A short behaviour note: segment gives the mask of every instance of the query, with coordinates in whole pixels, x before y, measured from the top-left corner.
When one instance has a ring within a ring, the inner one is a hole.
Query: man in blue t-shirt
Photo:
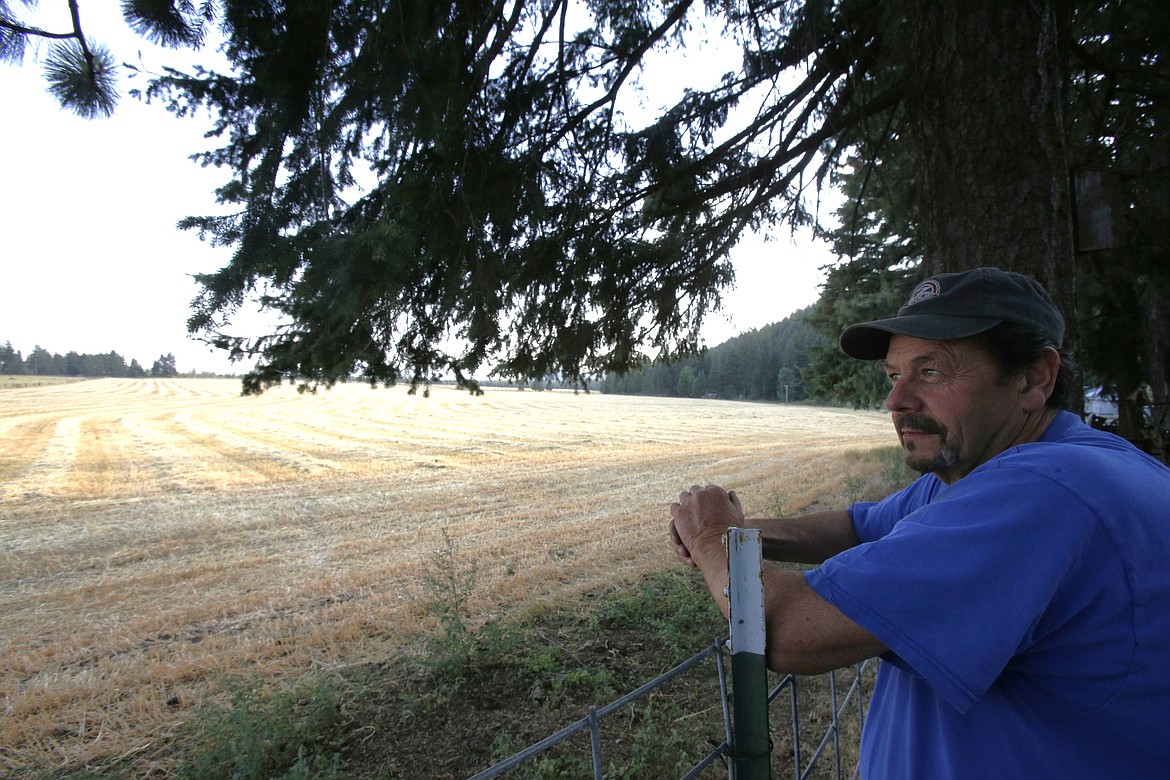
[[[670,536],[680,559],[699,568],[726,614],[726,556],[721,537],[728,526],[761,527],[765,558],[819,564],[803,574],[765,566],[768,665],[779,672],[819,673],[877,655],[882,659],[862,739],[862,778],[1170,778],[1170,469],[1117,437],[1092,429],[1066,410],[1077,389],[1063,345],[1064,320],[1040,284],[1021,274],[983,268],[936,276],[920,284],[895,317],[848,327],[839,340],[844,353],[861,360],[882,360],[891,382],[887,405],[908,464],[924,476],[880,502],[785,519],[745,520],[737,496],[714,486],[694,486],[671,505]]]

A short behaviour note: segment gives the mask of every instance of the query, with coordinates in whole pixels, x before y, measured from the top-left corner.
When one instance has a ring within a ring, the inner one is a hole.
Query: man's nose
[[[886,408],[892,412],[921,411],[921,401],[911,387],[903,380],[898,380],[893,385],[885,400]]]

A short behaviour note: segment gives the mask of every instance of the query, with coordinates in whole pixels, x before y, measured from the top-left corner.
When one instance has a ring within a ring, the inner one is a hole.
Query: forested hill
[[[702,354],[674,364],[650,363],[623,376],[609,375],[600,383],[600,392],[618,394],[779,401],[796,401],[805,399],[807,394],[801,371],[809,366],[811,350],[826,345],[827,338],[807,325],[810,306],[781,321],[743,334],[710,349]]]

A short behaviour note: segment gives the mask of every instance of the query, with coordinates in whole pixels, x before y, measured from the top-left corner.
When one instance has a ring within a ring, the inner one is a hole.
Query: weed
[[[657,776],[681,777],[695,762],[695,739],[675,727],[685,712],[676,703],[661,703],[652,701],[642,708],[638,725],[627,734],[626,738],[632,743],[629,756],[626,760],[608,767],[604,776],[628,780]]]
[[[556,674],[561,672],[563,668],[563,661],[556,649],[545,645],[538,645],[523,652],[518,659],[519,663],[530,671],[537,674]]]
[[[604,626],[609,629],[624,628],[643,630],[650,629],[651,634],[647,639],[660,646],[667,657],[682,657],[695,651],[697,641],[700,645],[703,639],[712,638],[726,629],[721,613],[705,592],[696,592],[689,571],[677,567],[623,592],[612,595],[603,608],[590,617],[593,627]]]
[[[475,563],[463,565],[459,558],[457,546],[445,528],[442,533],[444,545],[431,554],[432,570],[421,577],[421,588],[414,595],[424,613],[437,618],[441,629],[440,633],[428,639],[428,661],[434,672],[456,678],[475,654],[477,638],[469,628],[467,609],[478,580],[478,569]]]
[[[615,675],[612,670],[602,667],[572,669],[566,672],[558,680],[557,688],[574,694],[583,701],[603,701],[614,697],[616,693],[614,686]]]
[[[187,757],[176,773],[181,780],[220,777],[236,780],[340,780],[343,776],[340,756],[345,726],[340,715],[341,692],[336,684],[322,676],[306,680],[290,688],[274,692],[266,690],[257,681],[231,684],[232,702],[225,707],[205,709],[179,740]]]

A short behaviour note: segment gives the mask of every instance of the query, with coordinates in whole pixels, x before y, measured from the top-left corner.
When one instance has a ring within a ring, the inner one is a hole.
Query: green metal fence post
[[[734,780],[767,780],[770,776],[770,742],[768,718],[768,693],[765,657],[765,626],[760,529],[729,528],[725,538],[728,551],[730,613],[729,617],[732,658],[733,738]]]

